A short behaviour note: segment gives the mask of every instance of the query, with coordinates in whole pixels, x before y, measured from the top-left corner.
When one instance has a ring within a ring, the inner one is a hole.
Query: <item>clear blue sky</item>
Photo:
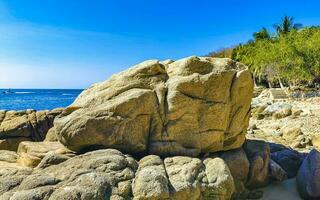
[[[132,65],[147,59],[175,59],[192,55],[204,55],[211,51],[246,41],[251,37],[252,33],[264,26],[270,28],[285,15],[294,16],[297,22],[307,25],[320,25],[320,2],[316,0],[271,0],[267,1],[249,0],[230,0],[226,1],[202,0],[112,0],[0,0],[0,88],[84,88],[95,82],[104,80],[112,74],[120,71]]]

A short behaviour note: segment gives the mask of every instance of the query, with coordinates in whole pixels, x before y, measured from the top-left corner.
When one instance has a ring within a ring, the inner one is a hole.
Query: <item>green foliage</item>
[[[270,39],[271,37],[267,29],[263,27],[260,31],[253,33],[253,36],[255,40],[259,40]]]
[[[301,28],[302,28],[302,24],[296,23],[294,23],[294,19],[293,17],[285,16],[282,19],[281,23],[274,25],[274,29],[275,28],[278,35],[286,34],[290,32],[292,30],[297,30]]]
[[[231,48],[223,48],[216,50],[218,51],[211,52],[206,56],[221,58],[231,58],[233,51],[233,47],[229,47]]]
[[[275,26],[276,35],[273,36],[264,28],[252,34],[254,39],[244,44],[240,44],[232,49],[231,58],[247,65],[252,71],[257,82],[265,80],[271,85],[288,85],[309,84],[320,83],[320,27],[306,27],[302,29],[300,24],[294,23],[293,18],[285,16],[282,20],[282,22]]]

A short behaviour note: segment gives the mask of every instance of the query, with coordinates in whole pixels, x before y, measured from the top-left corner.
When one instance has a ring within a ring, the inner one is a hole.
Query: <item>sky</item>
[[[251,38],[253,32],[265,27],[272,29],[272,25],[280,21],[284,15],[294,16],[296,22],[306,25],[320,25],[320,0],[269,0],[265,1],[251,0],[229,0],[225,1],[203,0],[73,0],[0,0],[0,88],[85,88],[96,82],[103,81],[112,75],[144,60],[153,59],[163,60],[168,59],[177,59],[192,55],[203,56],[214,50],[235,45]]]

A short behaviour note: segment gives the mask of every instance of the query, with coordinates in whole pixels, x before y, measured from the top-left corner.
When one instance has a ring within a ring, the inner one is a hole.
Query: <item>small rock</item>
[[[308,109],[303,109],[303,112],[299,115],[302,116],[308,116],[312,115],[311,111]]]
[[[292,141],[296,139],[299,135],[302,135],[301,126],[301,124],[288,124],[286,125],[280,129],[281,134],[282,132],[282,136],[285,140],[289,141]]]
[[[269,171],[271,179],[282,182],[283,181],[287,179],[287,174],[276,162],[271,159],[269,165]]]
[[[318,150],[320,150],[320,135],[316,135],[314,136],[313,136],[312,140],[312,144],[314,147],[315,148]]]
[[[286,117],[292,114],[291,108],[292,110],[292,105],[289,104],[284,102],[279,102],[268,106],[263,112],[266,116],[271,116],[275,119],[278,119]]]
[[[303,135],[298,135],[296,139],[292,146],[294,148],[304,148],[308,145],[312,145],[312,143],[311,139],[307,136]]]
[[[299,116],[303,111],[300,109],[292,109],[292,115],[295,116]]]
[[[282,136],[282,133],[276,130],[272,129],[263,129],[263,130],[266,136],[267,135],[274,136],[278,136],[278,137]]]

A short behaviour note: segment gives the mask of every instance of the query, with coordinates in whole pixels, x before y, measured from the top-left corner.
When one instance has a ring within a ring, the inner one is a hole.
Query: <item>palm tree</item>
[[[256,41],[258,40],[269,39],[271,38],[269,33],[267,29],[264,27],[260,30],[261,31],[255,32],[253,34],[254,40]]]
[[[286,34],[290,32],[292,30],[297,30],[302,28],[302,24],[298,23],[294,23],[294,19],[293,17],[285,16],[282,19],[281,23],[274,25],[274,29],[275,28],[278,35]]]

